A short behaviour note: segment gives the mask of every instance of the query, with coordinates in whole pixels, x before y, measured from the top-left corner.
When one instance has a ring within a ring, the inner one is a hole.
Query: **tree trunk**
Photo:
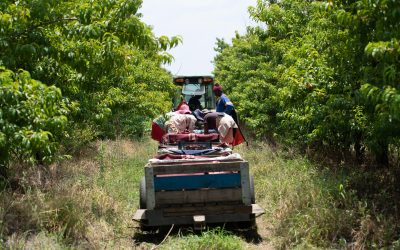
[[[1,183],[7,181],[8,179],[8,174],[7,167],[3,164],[0,163],[0,185],[1,187],[2,185]]]
[[[355,143],[354,148],[355,152],[356,160],[358,164],[362,164],[364,159],[364,154],[365,150],[361,143],[362,141],[362,137],[361,133],[357,133],[355,136]]]
[[[376,159],[377,163],[381,166],[386,167],[389,165],[389,161],[388,152],[389,152],[388,147],[388,143],[385,141],[379,141],[377,147],[378,145],[378,149],[376,153]]]

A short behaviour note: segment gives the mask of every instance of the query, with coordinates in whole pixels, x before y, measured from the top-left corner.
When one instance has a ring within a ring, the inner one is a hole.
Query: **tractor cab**
[[[173,80],[174,84],[178,86],[177,92],[175,93],[173,101],[174,108],[176,109],[181,102],[184,101],[188,104],[191,111],[193,111],[196,109],[208,109],[210,110],[215,109],[215,98],[212,89],[214,84],[214,80],[212,76],[176,76]]]

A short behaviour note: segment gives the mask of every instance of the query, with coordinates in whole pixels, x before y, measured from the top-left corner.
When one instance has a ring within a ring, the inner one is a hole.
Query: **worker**
[[[232,144],[234,140],[234,134],[233,129],[237,129],[238,127],[236,123],[231,116],[225,113],[219,112],[221,113],[217,113],[218,115],[217,120],[216,118],[216,123],[221,143],[230,144]]]
[[[187,102],[183,102],[178,106],[178,110],[174,112],[167,122],[165,124],[166,130],[170,133],[178,134],[185,133],[193,133],[193,131],[195,127],[196,119],[195,117],[189,109],[189,106],[185,103]]]
[[[216,112],[209,112],[205,114],[203,119],[204,123],[204,134],[208,134],[210,132],[208,131],[212,129],[216,130],[217,129],[216,120],[218,116],[218,113]]]
[[[213,88],[213,91],[217,98],[216,107],[216,112],[222,112],[228,115],[228,117],[224,119],[223,124],[224,124],[226,119],[227,124],[229,124],[230,129],[229,133],[226,138],[223,139],[224,143],[230,144],[230,133],[233,132],[233,140],[232,145],[237,145],[245,141],[246,141],[240,129],[238,117],[233,104],[230,100],[222,91],[222,87],[220,84],[216,83]],[[220,129],[220,125],[218,125],[218,119],[215,123],[211,119],[215,119],[215,115],[211,115],[204,118],[205,122],[204,123],[205,132],[211,128],[215,124],[218,130]],[[234,125],[233,124],[229,118],[233,119]],[[206,124],[206,120],[208,120],[208,124]],[[218,131],[220,135],[222,134]]]
[[[221,144],[231,145],[233,143],[234,139],[234,129],[237,129],[238,127],[236,123],[231,116],[223,112],[217,112],[216,124],[218,131]]]
[[[200,100],[200,98],[203,96],[199,95],[195,95],[190,98],[188,103],[189,107],[192,112],[198,109],[201,110],[202,108]]]
[[[216,108],[216,112],[223,112],[229,115],[232,115],[234,109],[234,105],[233,104],[230,100],[222,91],[222,87],[220,84],[216,83],[213,88],[213,91],[216,97],[217,97]]]

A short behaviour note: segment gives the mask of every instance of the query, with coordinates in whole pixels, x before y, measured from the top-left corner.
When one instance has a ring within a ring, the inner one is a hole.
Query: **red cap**
[[[222,91],[222,86],[217,83],[216,83],[213,88],[214,93],[216,91]]]

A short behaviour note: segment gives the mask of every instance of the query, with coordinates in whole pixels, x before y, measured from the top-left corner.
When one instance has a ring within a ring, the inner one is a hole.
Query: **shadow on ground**
[[[242,225],[235,223],[231,223],[227,224],[215,224],[207,225],[207,228],[202,230],[194,230],[193,227],[185,226],[177,226],[169,227],[165,227],[149,228],[145,230],[138,229],[134,234],[133,239],[136,245],[143,243],[149,243],[157,245],[162,244],[163,240],[169,237],[178,235],[182,237],[193,234],[201,235],[202,232],[212,230],[218,228],[223,228],[227,232],[233,235],[235,235],[241,238],[248,243],[254,244],[256,245],[261,244],[263,240],[256,227],[243,227]]]

